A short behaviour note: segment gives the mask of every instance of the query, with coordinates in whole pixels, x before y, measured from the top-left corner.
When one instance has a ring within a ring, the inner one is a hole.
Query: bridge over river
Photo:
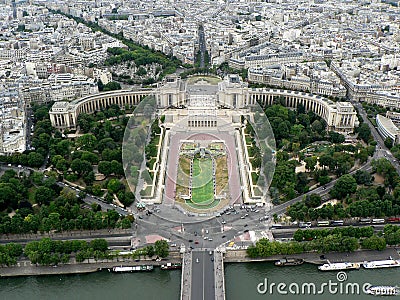
[[[220,252],[215,250],[202,248],[204,249],[195,249],[192,251],[184,254],[183,259],[181,286],[181,300],[225,300],[224,270],[223,261],[223,254]]]

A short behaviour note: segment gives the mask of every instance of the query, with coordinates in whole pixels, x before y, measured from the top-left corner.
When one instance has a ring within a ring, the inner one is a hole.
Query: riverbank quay
[[[62,264],[55,266],[42,266],[33,264],[28,260],[21,260],[17,262],[17,265],[8,267],[0,267],[0,277],[36,276],[47,275],[56,275],[79,274],[91,273],[106,269],[110,269],[117,266],[134,266],[147,265],[160,266],[167,263],[181,263],[181,258],[179,252],[172,252],[168,259],[165,259],[158,261],[151,259],[144,259],[136,260],[129,258],[120,257],[112,260],[99,260],[97,261],[93,259],[85,260],[85,262],[77,263],[73,257],[69,264]]]
[[[29,260],[22,260],[18,261],[16,266],[6,267],[0,267],[0,277],[34,276],[47,275],[56,275],[79,274],[91,273],[96,272],[102,269],[109,269],[116,266],[130,266],[147,265],[160,266],[167,263],[182,263],[181,255],[178,251],[170,252],[169,258],[158,261],[147,259],[134,260],[130,258],[120,257],[113,260],[99,260],[89,259],[82,263],[76,263],[74,257],[69,264],[61,264],[57,266],[43,266],[31,264]],[[247,257],[246,250],[228,250],[224,255],[224,263],[270,262],[274,262],[286,257],[303,259],[307,263],[318,265],[325,264],[328,260],[332,263],[337,262],[348,262],[361,263],[365,261],[380,260],[385,260],[391,257],[394,259],[400,259],[399,249],[393,248],[388,248],[382,251],[360,250],[349,253],[340,253],[336,252],[328,253],[307,253],[288,255],[276,255],[264,258],[251,258]]]
[[[395,248],[388,248],[382,251],[372,250],[358,250],[354,252],[344,253],[337,252],[325,253],[317,253],[317,252],[297,254],[285,255],[278,255],[262,258],[249,258],[247,255],[246,250],[230,250],[225,253],[224,262],[227,263],[254,262],[273,262],[288,257],[302,259],[307,263],[319,265],[326,263],[328,260],[332,263],[337,262],[346,262],[361,263],[365,261],[380,260],[385,260],[390,258],[395,259],[400,259],[399,250]]]

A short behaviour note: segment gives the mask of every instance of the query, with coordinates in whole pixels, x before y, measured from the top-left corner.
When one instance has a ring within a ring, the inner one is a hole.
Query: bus
[[[344,221],[342,220],[334,220],[333,222],[332,220],[332,225],[335,226],[343,226],[344,225]]]
[[[310,228],[312,226],[311,222],[299,222],[299,228]]]
[[[372,219],[372,223],[375,224],[380,224],[385,223],[385,219]]]
[[[281,224],[273,224],[271,227],[271,229],[280,229],[284,226]]]
[[[387,219],[387,222],[392,223],[400,223],[400,217],[391,217]]]
[[[371,219],[367,218],[361,218],[359,221],[359,223],[364,224],[370,224],[371,223]]]
[[[329,226],[330,224],[330,222],[328,221],[318,221],[317,224],[317,226]]]

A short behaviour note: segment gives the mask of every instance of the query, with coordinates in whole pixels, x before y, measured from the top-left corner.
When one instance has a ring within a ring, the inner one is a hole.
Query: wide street
[[[215,289],[214,284],[215,280],[214,265],[214,254],[213,251],[211,256],[207,250],[202,251],[198,250],[192,252],[192,269],[191,298],[189,299],[198,300],[211,299],[215,299]]]
[[[361,103],[352,101],[354,102],[351,103],[357,108],[359,113],[362,117],[364,121],[369,127],[371,131],[371,133],[374,139],[377,143],[374,158],[377,159],[384,157],[391,162],[391,163],[397,171],[397,172],[400,176],[400,166],[399,164],[392,154],[385,145],[384,141],[377,130],[369,120],[365,111],[361,104]]]

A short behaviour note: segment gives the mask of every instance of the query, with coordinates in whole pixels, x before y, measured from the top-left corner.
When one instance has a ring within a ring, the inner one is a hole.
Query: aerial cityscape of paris
[[[0,0],[0,299],[85,299],[240,300],[244,299],[355,300],[400,296],[400,0],[99,0]]]

